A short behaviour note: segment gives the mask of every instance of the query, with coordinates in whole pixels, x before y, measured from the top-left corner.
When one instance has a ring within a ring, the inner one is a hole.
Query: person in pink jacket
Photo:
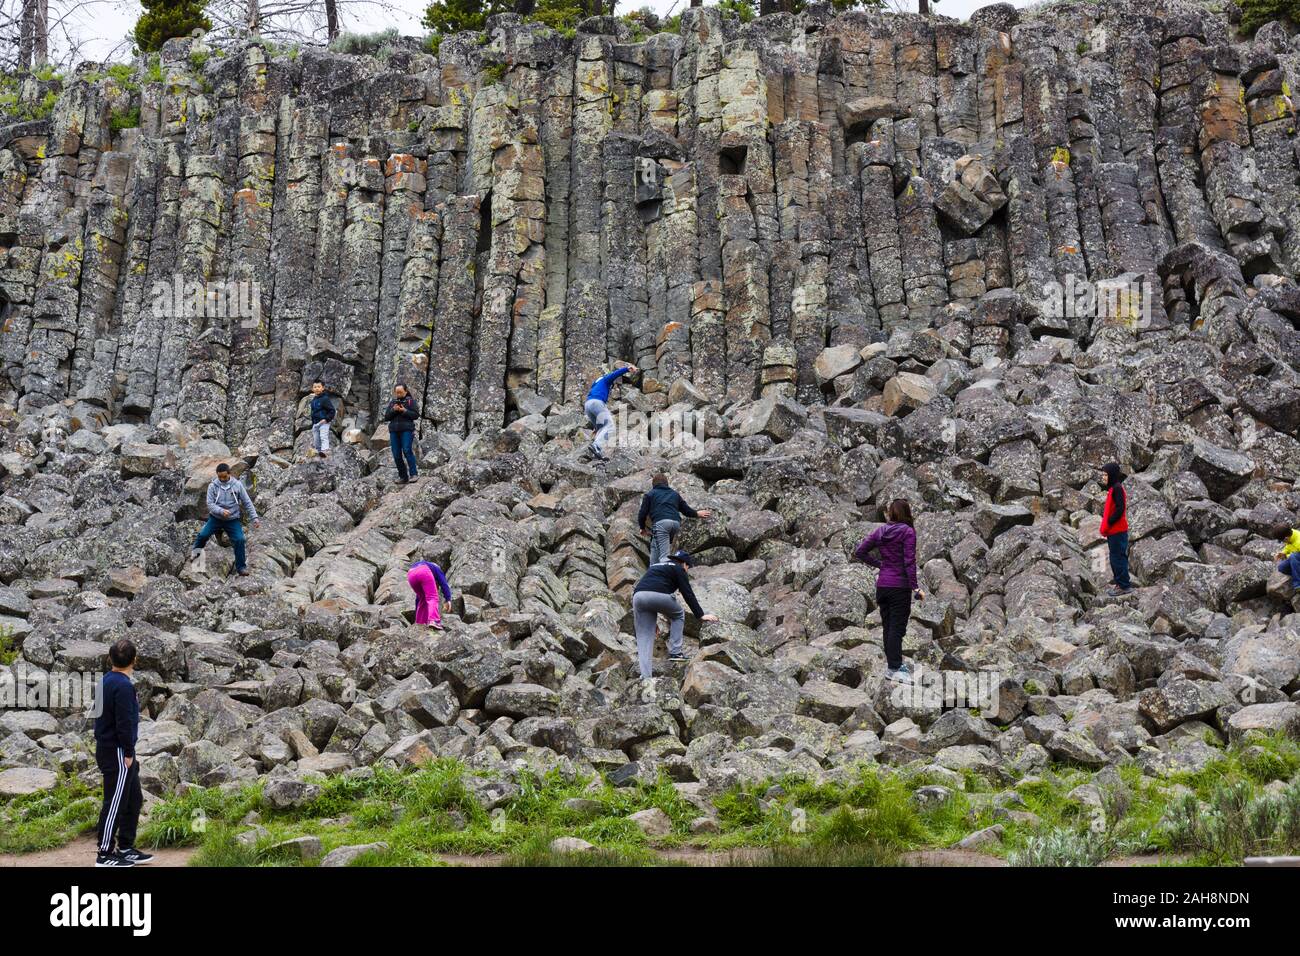
[[[439,597],[439,591],[444,600],[449,602],[452,596],[447,580],[441,568],[436,564],[422,559],[411,566],[408,572],[408,582],[415,594],[415,624],[426,625],[438,630],[442,630]]]
[[[853,552],[853,558],[878,569],[876,597],[882,620],[884,647],[887,659],[887,679],[905,683],[912,683],[911,672],[902,657],[902,645],[910,614],[912,599],[923,600],[925,595],[918,588],[916,564],[916,537],[910,505],[906,499],[899,498],[892,501],[886,510],[886,522],[861,541]]]

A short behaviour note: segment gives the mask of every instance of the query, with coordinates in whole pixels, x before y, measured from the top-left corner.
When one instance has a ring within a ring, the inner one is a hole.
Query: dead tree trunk
[[[30,71],[44,65],[48,60],[48,0],[22,0],[19,45],[19,68],[24,71]]]

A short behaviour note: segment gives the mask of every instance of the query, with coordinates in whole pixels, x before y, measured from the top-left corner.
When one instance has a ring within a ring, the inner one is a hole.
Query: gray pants
[[[662,519],[653,523],[651,530],[651,538],[649,560],[650,565],[658,563],[667,557],[672,551],[672,544],[677,535],[680,528],[680,521],[669,519]]]
[[[597,452],[603,452],[603,447],[614,427],[614,419],[605,402],[597,399],[588,399],[584,406],[585,413],[590,423],[597,431],[592,443]]]
[[[670,624],[670,633],[668,647],[670,654],[681,653],[683,645],[683,630],[685,613],[672,594],[647,591],[634,592],[633,601],[634,625],[637,640],[640,677],[644,679],[652,678],[652,663],[657,617],[661,613],[668,617]]]
[[[314,450],[318,452],[328,452],[330,445],[330,422],[326,421],[322,421],[312,425],[312,445]]]

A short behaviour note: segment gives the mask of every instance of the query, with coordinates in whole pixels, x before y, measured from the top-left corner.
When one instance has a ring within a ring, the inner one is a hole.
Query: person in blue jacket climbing
[[[613,417],[608,408],[608,403],[612,386],[623,376],[629,374],[636,374],[639,370],[635,365],[627,364],[608,373],[593,383],[587,395],[584,410],[590,425],[596,433],[588,450],[592,457],[599,461],[607,460],[603,452],[603,448],[614,426]]]

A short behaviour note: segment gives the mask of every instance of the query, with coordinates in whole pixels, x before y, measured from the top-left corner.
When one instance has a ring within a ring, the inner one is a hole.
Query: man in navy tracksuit
[[[704,509],[697,511],[687,504],[678,493],[669,486],[667,476],[661,473],[653,476],[651,490],[643,496],[638,517],[638,526],[642,534],[651,534],[649,565],[657,564],[670,553],[681,525],[682,515],[695,518],[709,519],[712,515],[711,511]]]
[[[130,678],[136,659],[136,649],[129,640],[123,639],[110,646],[109,657],[112,668],[101,681],[98,714],[95,721],[96,762],[104,778],[103,801],[97,829],[98,837],[96,867],[129,867],[150,862],[153,857],[136,849],[134,845],[142,801],[138,762],[135,757],[135,744],[138,736],[139,708],[134,686]]]

